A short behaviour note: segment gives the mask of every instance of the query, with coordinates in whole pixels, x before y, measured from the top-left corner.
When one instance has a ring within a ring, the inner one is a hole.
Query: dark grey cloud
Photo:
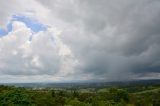
[[[131,79],[138,75],[149,75],[145,73],[160,73],[160,63],[160,47],[160,22],[159,18],[160,14],[160,1],[156,0],[152,1],[148,0],[143,0],[139,1],[137,0],[133,1],[129,0],[120,0],[122,1],[114,0],[100,0],[102,1],[94,0],[79,0],[75,1],[68,1],[64,3],[64,5],[59,7],[55,7],[56,3],[49,1],[44,4],[45,5],[52,10],[53,13],[56,12],[56,16],[72,26],[74,30],[70,31],[63,32],[62,40],[69,46],[74,54],[81,64],[80,66],[77,66],[81,73],[92,74],[95,78],[100,77],[106,77],[103,79],[109,79],[113,80],[122,79]],[[63,3],[60,2],[57,4],[62,5]]]
[[[6,57],[2,59],[16,69],[7,68],[8,71],[2,70],[1,73],[9,75],[50,75],[55,77],[55,74],[64,80],[67,79],[72,80],[76,79],[85,80],[127,80],[141,78],[160,78],[160,34],[160,1],[158,0],[114,0],[62,0],[64,1],[56,0],[30,0],[30,3],[37,4],[37,7],[31,6],[32,13],[28,14],[41,22],[45,25],[48,25],[52,29],[51,33],[48,28],[47,31],[35,36],[35,37],[31,43],[31,47],[21,50],[23,51],[17,50],[21,54],[16,57],[9,56],[10,51],[6,50],[6,48],[13,49],[13,54],[15,54],[14,49],[18,49],[13,44],[14,42],[8,45],[8,40],[2,41],[6,43],[0,43],[0,51],[5,52],[5,56],[1,56],[0,64],[4,63],[1,58]],[[8,8],[5,13],[0,10],[4,17],[11,15],[11,9],[15,13],[19,12],[15,6]],[[56,38],[53,45],[50,43],[45,47],[51,36]],[[21,72],[23,71],[19,70],[27,64],[28,64],[28,71]],[[19,56],[23,56],[25,53],[30,56],[25,61]],[[54,32],[60,33],[56,30],[56,28],[61,30],[61,34],[55,35]],[[24,39],[14,40],[19,42],[24,44]],[[16,3],[21,5],[26,3],[16,1]],[[25,6],[24,11],[31,10]],[[0,18],[0,24],[5,20]],[[2,47],[4,47],[5,51],[1,51]],[[20,67],[18,63],[24,63]],[[31,49],[32,53],[28,54]],[[6,2],[5,5],[10,6]],[[44,67],[37,68],[42,65]],[[3,68],[1,64],[0,69]],[[18,45],[20,43],[14,43]]]

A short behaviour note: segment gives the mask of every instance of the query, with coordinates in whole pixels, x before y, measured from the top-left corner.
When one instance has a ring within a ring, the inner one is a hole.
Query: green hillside
[[[133,85],[135,86],[117,87],[109,87],[96,89],[92,88],[78,89],[52,89],[54,88],[42,89],[22,88],[13,87],[5,86],[0,86],[0,106],[160,106],[160,86],[139,86]]]

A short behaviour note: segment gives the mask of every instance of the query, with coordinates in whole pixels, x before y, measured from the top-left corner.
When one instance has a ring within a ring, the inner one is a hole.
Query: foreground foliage
[[[160,106],[160,87],[156,85],[157,86],[140,86],[136,85],[138,86],[117,87],[113,87],[115,88],[110,87],[98,89],[89,88],[81,89],[62,89],[64,90],[56,89],[36,89],[20,88],[4,86],[0,86],[0,106]]]

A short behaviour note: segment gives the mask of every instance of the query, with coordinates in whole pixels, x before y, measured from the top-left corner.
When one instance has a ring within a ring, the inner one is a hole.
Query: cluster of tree
[[[48,89],[38,90],[34,90],[22,88],[18,88],[5,86],[0,86],[0,106],[160,106],[160,91],[159,89],[147,91],[132,93],[128,92],[125,88],[108,88],[104,91],[106,92],[98,92],[98,90],[90,92],[80,92],[80,90],[52,90]]]

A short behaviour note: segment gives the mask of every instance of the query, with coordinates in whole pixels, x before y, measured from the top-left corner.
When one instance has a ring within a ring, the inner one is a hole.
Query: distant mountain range
[[[110,86],[125,86],[140,85],[154,85],[158,84],[156,85],[160,84],[160,79],[154,79],[152,80],[142,80],[126,81],[122,81],[106,82],[73,82],[69,83],[71,82],[59,83],[54,83],[48,82],[50,83],[45,82],[39,83],[41,82],[35,83],[0,83],[0,85],[14,86],[18,87],[33,88],[60,88],[64,89],[63,88],[67,89],[68,87],[68,89],[75,88],[100,88]]]

